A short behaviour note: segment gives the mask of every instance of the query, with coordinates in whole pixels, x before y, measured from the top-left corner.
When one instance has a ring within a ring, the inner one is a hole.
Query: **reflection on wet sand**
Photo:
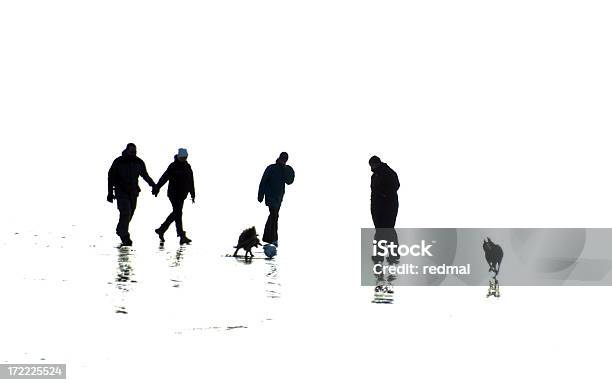
[[[265,260],[266,269],[267,267],[266,278],[266,296],[269,298],[280,298],[280,284],[278,280],[277,264],[275,259]]]
[[[130,352],[147,342],[162,341],[189,347],[201,337],[204,349],[212,339],[226,335],[256,335],[263,329],[273,328],[282,314],[279,269],[279,259],[267,261],[260,257],[247,264],[221,256],[225,250],[208,242],[181,246],[176,242],[166,242],[164,247],[147,234],[133,234],[134,247],[118,247],[114,236],[104,235],[91,228],[72,227],[71,232],[16,230],[0,238],[3,259],[0,278],[5,294],[4,299],[7,310],[3,315],[4,333],[1,339],[4,345],[12,346],[1,362],[67,362],[74,367],[97,360],[102,363],[130,356]]]
[[[392,304],[394,300],[394,290],[393,283],[397,278],[397,276],[393,274],[385,273],[388,269],[379,268],[377,273],[373,268],[373,274],[376,281],[374,289],[374,297],[372,301],[373,303]],[[388,243],[399,244],[397,232],[394,228],[378,228],[374,235],[374,241],[377,242],[383,240]],[[387,252],[386,257],[378,255],[372,256],[372,267],[378,264],[385,266],[385,260],[387,265],[397,265],[400,259],[398,259]]]
[[[175,245],[159,244],[147,249],[139,244],[138,247],[117,247],[116,264],[113,283],[114,293],[109,293],[113,299],[113,310],[115,314],[128,315],[133,305],[142,310],[143,301],[158,303],[163,313],[165,307],[181,322],[180,313],[192,314],[201,312],[204,317],[210,313],[222,313],[227,309],[233,309],[228,313],[233,313],[242,309],[253,314],[264,313],[257,322],[268,321],[275,317],[266,310],[281,297],[277,260],[265,258],[263,253],[256,253],[254,260],[245,261],[244,258],[215,258],[192,245]],[[235,318],[228,318],[226,325],[217,322],[221,317],[217,314],[211,314],[210,318],[215,320],[212,325],[182,329],[183,331],[214,330],[230,330],[248,328],[247,323],[234,323]],[[180,291],[167,292],[163,287]],[[190,302],[183,302],[185,298],[192,298]],[[197,304],[200,299],[205,305]]]
[[[132,255],[130,247],[118,247],[117,272],[115,279],[116,287],[120,293],[124,293],[119,296],[120,304],[115,306],[115,313],[123,314],[127,314],[126,299],[126,293],[130,291],[132,287],[137,281],[133,279],[133,275],[134,275],[131,258]]]
[[[227,257],[230,257],[241,264],[249,265],[253,263],[253,260],[262,260],[266,268],[265,271],[265,292],[267,298],[280,298],[280,284],[278,279],[277,260],[274,258],[265,257],[264,253],[260,251],[254,251],[254,256],[247,258],[240,256],[233,257],[228,255]]]
[[[119,247],[112,237],[72,227],[73,233],[14,231],[7,240],[5,250],[7,255],[20,254],[20,258],[5,259],[4,270],[23,272],[18,277],[12,276],[16,290],[34,291],[44,287],[61,291],[64,298],[78,297],[83,299],[88,314],[79,314],[80,318],[95,314],[97,318],[107,316],[124,327],[128,325],[143,325],[149,328],[170,331],[208,330],[225,331],[251,328],[276,318],[281,296],[278,259],[267,260],[262,253],[256,253],[252,263],[246,264],[241,259],[223,258],[207,244],[184,245],[143,241],[144,235],[135,236],[139,241],[130,247]],[[31,250],[26,255],[17,251],[24,249]]]
[[[183,258],[183,254],[185,250],[185,246],[180,245],[174,254],[169,254],[168,261],[170,269],[170,280],[171,286],[175,288],[179,288],[183,282],[182,276],[181,265]],[[162,247],[160,244],[160,250]]]
[[[385,273],[389,269],[379,269],[379,273],[374,273],[374,275],[376,282],[374,289],[374,296],[372,301],[373,303],[392,304],[394,300],[394,291],[393,282],[396,280],[397,276],[393,274]],[[385,261],[381,258],[373,258],[373,265],[378,264],[385,265]],[[397,265],[397,260],[387,259],[387,265]]]

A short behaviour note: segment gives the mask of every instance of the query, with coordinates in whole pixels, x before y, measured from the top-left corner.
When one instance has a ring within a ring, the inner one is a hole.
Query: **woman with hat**
[[[164,242],[164,234],[173,221],[176,226],[177,236],[180,237],[180,245],[192,242],[187,236],[183,228],[182,217],[182,211],[185,200],[190,193],[193,204],[195,201],[195,192],[193,174],[190,164],[187,161],[188,153],[185,148],[179,148],[174,160],[169,166],[153,189],[153,194],[156,196],[167,181],[169,181],[168,193],[167,194],[172,206],[172,211],[159,228],[155,230],[159,237],[161,242]]]

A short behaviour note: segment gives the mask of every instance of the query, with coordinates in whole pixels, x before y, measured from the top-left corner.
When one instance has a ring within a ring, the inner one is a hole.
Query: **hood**
[[[388,167],[386,163],[382,162],[381,162],[379,166],[373,170],[372,171],[374,174],[379,172],[382,171]]]
[[[121,154],[121,158],[123,158],[125,160],[135,160],[139,158],[137,156],[133,156],[133,157],[127,154],[127,150],[125,149],[124,149]]]

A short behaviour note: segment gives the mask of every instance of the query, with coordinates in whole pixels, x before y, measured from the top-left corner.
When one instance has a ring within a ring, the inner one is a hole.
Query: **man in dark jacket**
[[[400,186],[399,180],[397,175],[387,164],[382,162],[378,156],[372,156],[369,161],[372,172],[371,181],[371,213],[375,228],[394,228],[398,211],[398,196],[397,192]]]
[[[129,224],[135,211],[140,190],[138,183],[138,178],[141,177],[153,188],[154,182],[147,172],[145,164],[141,159],[136,156],[137,152],[136,145],[130,142],[126,147],[121,156],[114,160],[108,172],[108,188],[107,201],[112,203],[115,198],[117,201],[117,205],[120,215],[116,230],[124,246],[130,246],[132,243],[129,232]]]
[[[274,164],[268,166],[265,170],[259,186],[258,197],[258,201],[261,202],[265,199],[265,203],[269,210],[269,215],[265,227],[263,237],[263,241],[278,246],[278,222],[279,212],[285,191],[285,184],[292,184],[295,176],[294,171],[291,166],[287,165],[288,155],[286,152],[282,152]]]
[[[180,244],[190,243],[192,241],[187,237],[183,228],[182,219],[182,211],[185,200],[190,193],[193,203],[195,203],[195,193],[193,173],[190,165],[187,161],[188,154],[186,149],[180,147],[174,161],[168,167],[153,190],[153,194],[156,196],[165,183],[169,181],[168,193],[167,194],[172,206],[172,211],[159,228],[155,230],[159,237],[161,242],[164,242],[164,232],[168,229],[172,222],[175,222],[177,236],[180,237]]]

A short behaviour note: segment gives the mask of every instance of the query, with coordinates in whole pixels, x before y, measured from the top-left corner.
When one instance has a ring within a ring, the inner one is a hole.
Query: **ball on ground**
[[[263,248],[264,254],[269,258],[273,258],[277,253],[276,248],[274,245],[270,244],[267,244],[263,246]]]

